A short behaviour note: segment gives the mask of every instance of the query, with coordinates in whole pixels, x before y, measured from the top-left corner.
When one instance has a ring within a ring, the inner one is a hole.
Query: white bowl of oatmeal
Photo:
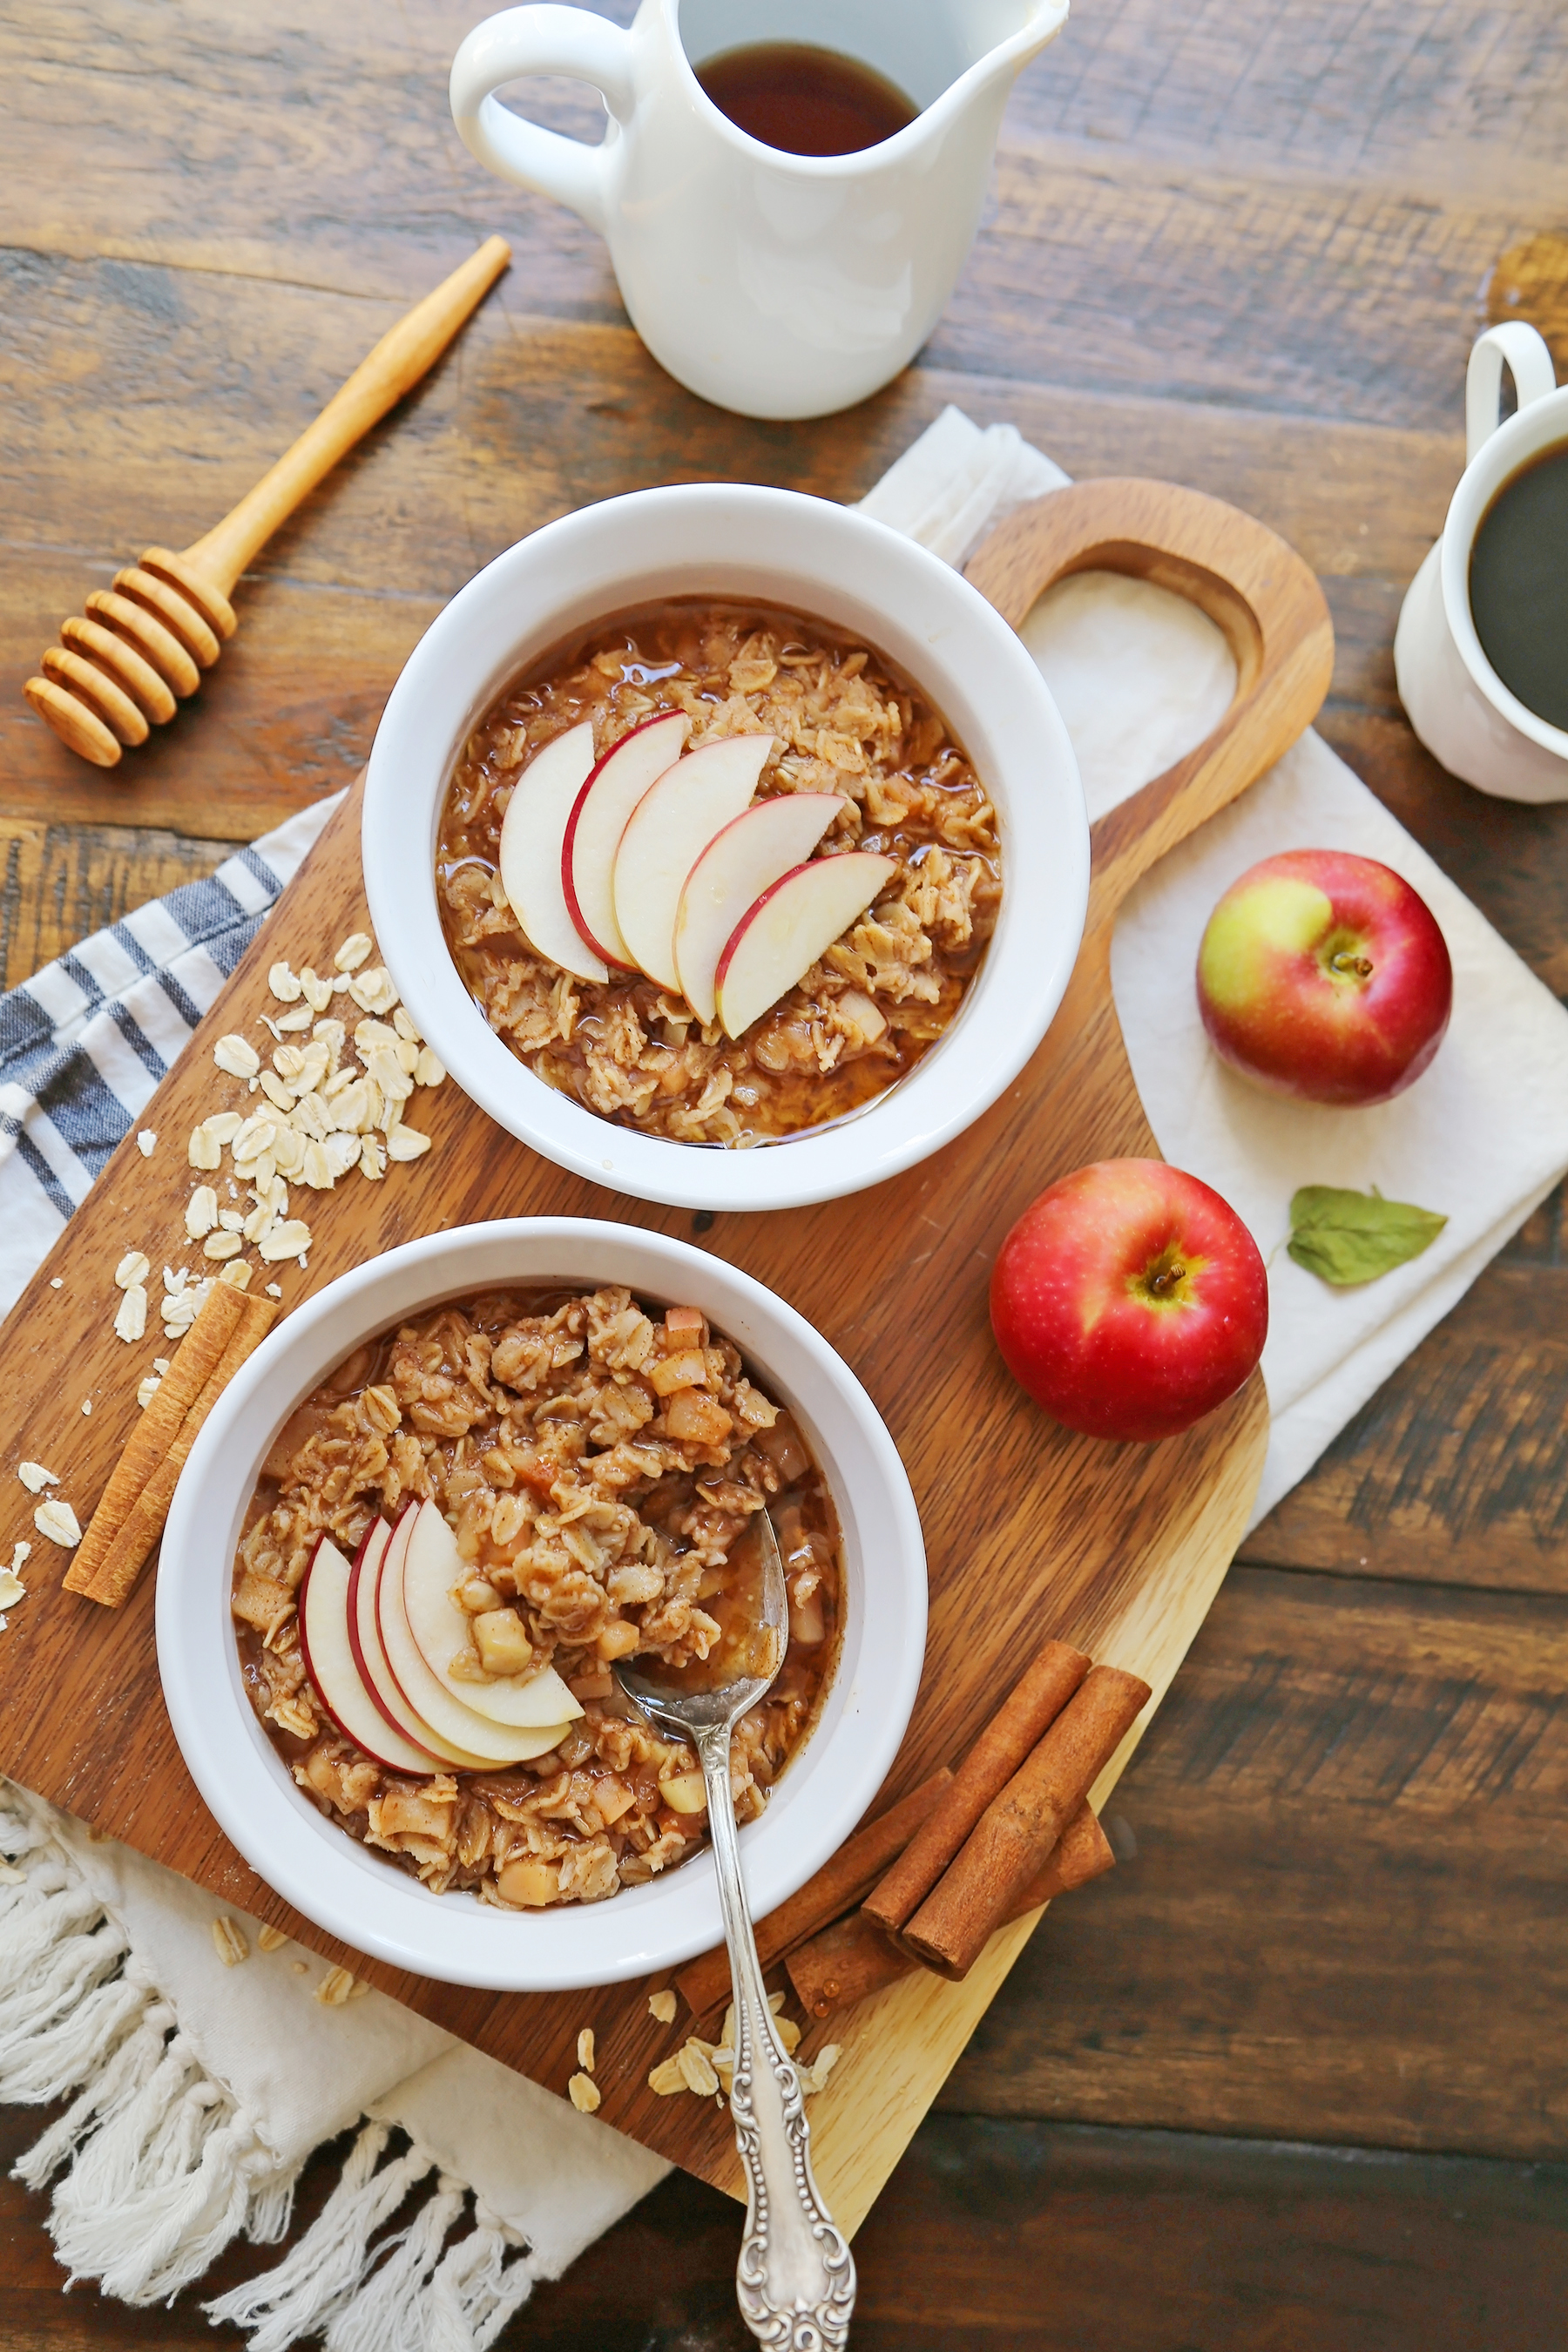
[[[679,1755],[649,1749],[604,1661],[634,1646],[679,1655],[737,1528],[762,1489],[798,1580],[792,1585],[792,1639],[774,1715],[736,1742],[747,1887],[759,1916],[789,1896],[841,1844],[885,1780],[911,1713],[923,1656],[927,1591],[920,1522],[897,1450],[860,1383],[806,1321],[750,1276],[677,1240],[606,1223],[530,1219],[460,1229],[413,1242],[347,1275],[295,1310],[237,1376],[209,1419],[182,1475],[163,1542],[156,1607],[160,1667],[173,1726],[192,1776],[219,1823],[259,1875],[324,1930],[397,1968],[494,1990],[568,1990],[667,1969],[722,1939],[711,1858]],[[305,1669],[293,1611],[316,1532],[353,1552],[364,1529],[421,1493],[445,1512],[477,1579],[487,1620],[520,1619],[574,1695],[568,1746],[516,1765],[380,1767],[339,1731]],[[707,1365],[681,1373],[679,1357],[701,1340]]]
[[[1072,747],[1039,673],[1010,627],[960,575],[917,545],[849,509],[769,488],[702,484],[643,491],[577,511],[510,548],[462,589],[416,647],[391,695],[371,755],[363,817],[363,866],[372,914],[392,973],[424,1034],[466,1092],[513,1135],[586,1179],[646,1200],[710,1211],[790,1207],[840,1196],[892,1177],[958,1135],[999,1097],[1034,1052],[1060,1003],[1080,940],[1089,878],[1088,824]],[[896,871],[879,900],[739,1042],[639,975],[612,972],[608,988],[571,977],[531,951],[500,883],[499,830],[519,772],[572,723],[592,722],[597,755],[651,716],[680,709],[694,749],[733,730],[775,738],[758,793],[837,793],[843,805],[816,854],[880,851]]]

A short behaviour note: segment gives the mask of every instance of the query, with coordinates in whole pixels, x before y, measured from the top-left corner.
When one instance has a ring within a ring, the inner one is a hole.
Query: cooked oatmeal
[[[393,1858],[437,1891],[463,1887],[506,1907],[599,1900],[683,1861],[707,1840],[700,1767],[691,1747],[654,1731],[620,1692],[609,1662],[635,1653],[678,1665],[706,1657],[718,1639],[731,1563],[752,1514],[769,1509],[789,1580],[790,1642],[778,1681],[736,1728],[731,1771],[737,1820],[751,1821],[811,1726],[836,1654],[839,1626],[838,1533],[830,1495],[794,1422],[747,1377],[739,1351],[691,1308],[647,1309],[624,1289],[495,1292],[433,1310],[354,1351],[289,1418],[265,1462],[237,1555],[232,1600],[245,1685],[258,1718],[303,1792],[352,1835]],[[476,1630],[469,1681],[484,1682],[486,1664],[557,1670],[584,1711],[551,1751],[521,1765],[413,1778],[388,1770],[336,1730],[305,1668],[295,1601],[317,1538],[326,1533],[350,1556],[378,1515],[390,1520],[411,1497],[435,1502],[453,1531],[467,1576],[454,1596]]]
[[[603,1117],[675,1141],[739,1146],[798,1133],[858,1109],[907,1074],[952,1023],[994,926],[1002,887],[995,811],[941,714],[881,657],[819,623],[772,608],[679,600],[625,616],[514,682],[471,736],[447,791],[437,851],[437,885],[448,941],[465,982],[492,1027],[538,1076]],[[636,727],[668,709],[690,715],[689,751],[725,735],[762,732],[777,738],[758,795],[830,792],[847,798],[816,855],[861,848],[893,857],[897,868],[881,896],[776,1003],[735,1041],[646,977],[616,972],[603,984],[575,979],[530,949],[507,901],[499,869],[500,825],[518,775],[540,749],[570,728],[589,720],[598,757]]]

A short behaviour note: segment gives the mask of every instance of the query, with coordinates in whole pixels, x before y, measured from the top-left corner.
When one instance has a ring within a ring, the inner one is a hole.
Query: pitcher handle
[[[1473,460],[1499,425],[1502,367],[1506,362],[1514,382],[1518,409],[1521,411],[1557,388],[1550,348],[1538,331],[1525,321],[1509,321],[1489,328],[1476,340],[1468,360],[1466,392],[1467,464]]]
[[[528,75],[556,75],[587,82],[600,91],[615,122],[626,123],[635,105],[629,34],[583,8],[554,5],[515,6],[486,19],[467,35],[454,58],[448,89],[453,120],[468,149],[491,172],[567,205],[603,235],[607,227],[605,148],[613,131],[598,147],[558,134],[515,115],[493,95],[501,85]]]

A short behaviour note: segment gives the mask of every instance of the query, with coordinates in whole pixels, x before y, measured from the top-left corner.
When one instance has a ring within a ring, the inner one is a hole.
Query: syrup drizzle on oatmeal
[[[507,690],[470,738],[447,793],[437,855],[437,887],[448,943],[469,992],[505,1042],[541,1078],[610,1120],[676,1141],[734,1146],[780,1140],[863,1110],[914,1067],[952,1022],[994,928],[1002,888],[994,811],[942,715],[882,657],[824,625],[777,608],[678,599],[623,615],[545,656]],[[732,1042],[647,980],[616,975],[602,986],[573,980],[530,950],[506,902],[499,875],[500,832],[515,776],[532,755],[568,728],[590,720],[600,756],[625,733],[668,709],[691,714],[690,748],[731,732],[773,732],[784,747],[763,772],[760,793],[829,790],[848,798],[822,848],[860,847],[894,857],[899,869],[879,903],[743,1037]]]

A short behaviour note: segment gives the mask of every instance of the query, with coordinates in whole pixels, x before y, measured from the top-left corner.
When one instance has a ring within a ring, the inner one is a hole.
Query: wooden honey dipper
[[[86,602],[86,616],[68,618],[23,690],[30,705],[74,752],[101,768],[118,764],[123,746],[139,745],[195,690],[237,625],[228,598],[256,552],[352,446],[426,373],[510,259],[510,247],[494,236],[384,335],[300,437],[219,523],[180,554],[154,545]]]

